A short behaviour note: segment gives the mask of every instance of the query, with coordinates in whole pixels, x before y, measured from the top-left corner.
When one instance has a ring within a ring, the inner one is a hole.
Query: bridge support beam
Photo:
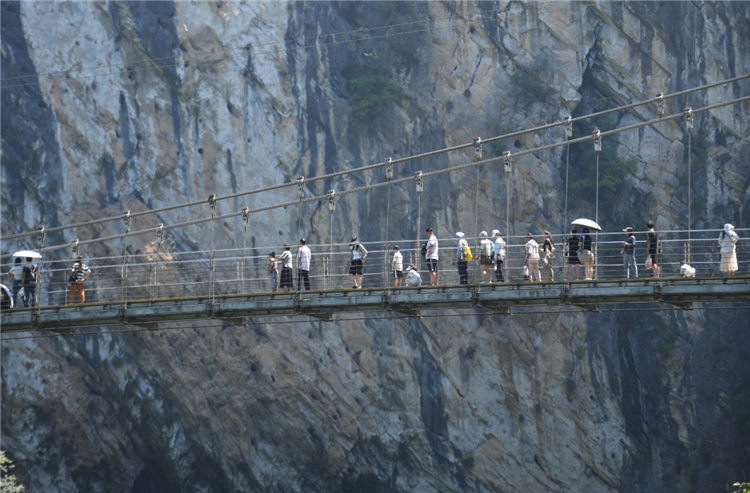
[[[576,306],[583,309],[587,311],[596,313],[600,312],[599,305],[597,304],[575,303],[571,303],[572,306]]]
[[[685,310],[693,310],[693,303],[691,302],[678,302],[674,301],[676,302],[667,302],[667,303],[676,307],[681,308]]]
[[[499,314],[504,315],[512,315],[510,306],[495,306],[478,303],[477,307]]]
[[[412,309],[408,309],[390,308],[390,311],[401,314],[405,315],[412,318],[421,318],[421,314],[419,310]]]
[[[333,321],[333,312],[315,312],[301,311],[300,313],[320,320],[328,322]]]

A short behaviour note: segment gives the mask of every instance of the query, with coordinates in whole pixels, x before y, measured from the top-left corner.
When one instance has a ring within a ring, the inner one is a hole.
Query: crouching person
[[[421,285],[422,281],[421,277],[414,265],[409,265],[406,276],[405,283],[410,287],[418,287]]]

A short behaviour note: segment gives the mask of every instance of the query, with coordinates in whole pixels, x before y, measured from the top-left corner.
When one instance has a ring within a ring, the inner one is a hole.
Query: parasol
[[[16,257],[21,257],[38,258],[42,258],[41,254],[35,251],[27,250],[24,250],[16,252],[11,256]]]
[[[576,226],[583,227],[598,231],[601,231],[602,229],[597,223],[589,219],[584,218],[580,218],[570,223],[572,226]]]

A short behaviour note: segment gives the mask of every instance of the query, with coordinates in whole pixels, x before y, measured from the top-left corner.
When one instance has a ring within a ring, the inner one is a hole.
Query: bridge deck
[[[39,330],[65,332],[77,327],[125,324],[151,326],[160,322],[194,319],[238,319],[255,316],[300,314],[331,321],[334,313],[353,312],[392,311],[419,316],[419,310],[482,308],[510,315],[512,307],[570,305],[596,310],[599,304],[618,303],[666,303],[688,308],[695,302],[750,300],[750,276],[723,278],[684,278],[561,282],[464,285],[412,288],[311,291],[284,293],[268,293],[218,296],[214,298],[201,297],[92,303],[14,310],[0,313],[1,332],[13,332]]]

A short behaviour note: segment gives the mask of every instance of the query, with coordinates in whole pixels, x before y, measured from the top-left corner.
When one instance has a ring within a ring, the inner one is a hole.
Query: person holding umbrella
[[[22,257],[16,257],[13,265],[10,270],[7,274],[8,278],[12,280],[12,302],[13,306],[17,306],[17,297],[18,293],[22,287],[22,278],[23,272]]]
[[[26,257],[26,265],[23,270],[22,279],[22,283],[24,291],[24,296],[23,298],[25,307],[34,307],[36,298],[35,293],[37,281],[39,278],[39,273],[38,266],[33,263],[33,257]]]
[[[583,234],[580,238],[575,236],[576,247],[574,247],[569,238],[569,247],[568,256],[576,255],[579,248],[581,249],[580,259],[577,264],[584,263],[584,276],[586,280],[593,280],[594,272],[594,264],[596,260],[592,239],[589,233],[592,231],[600,232],[601,228],[598,223],[592,220],[584,218],[579,218],[572,222],[571,225],[583,228]],[[576,277],[578,268],[576,264]],[[576,234],[576,229],[572,231]]]

